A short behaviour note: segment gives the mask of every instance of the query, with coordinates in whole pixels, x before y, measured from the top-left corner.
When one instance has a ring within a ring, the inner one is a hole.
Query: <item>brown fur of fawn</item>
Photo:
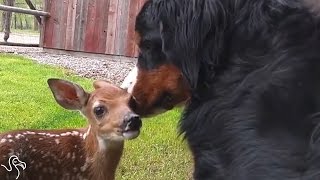
[[[82,180],[86,179],[95,180],[114,180],[116,169],[123,152],[124,140],[136,138],[139,134],[141,123],[139,116],[132,112],[128,105],[131,97],[126,91],[105,81],[94,81],[95,90],[91,93],[87,93],[78,85],[68,81],[57,79],[49,79],[48,84],[58,104],[67,109],[74,110],[79,110],[87,119],[89,126],[85,128],[77,129],[43,130],[17,130],[0,134],[0,163],[6,167],[0,166],[0,180],[6,180],[17,179],[30,180]],[[11,157],[15,156],[19,159],[12,158]],[[9,163],[11,166],[11,172],[9,168]]]

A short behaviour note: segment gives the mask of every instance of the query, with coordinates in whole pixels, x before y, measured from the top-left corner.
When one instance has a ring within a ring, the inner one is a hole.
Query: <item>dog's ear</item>
[[[160,15],[160,24],[159,24],[162,43],[162,50],[166,56],[166,58],[179,68],[182,72],[192,90],[197,87],[199,70],[200,70],[200,62],[196,59],[197,47],[197,41],[193,41],[197,34],[192,33],[196,30],[190,26],[193,26],[192,22],[188,22],[188,14],[180,9],[181,7],[173,1],[171,4],[166,6],[163,10]]]
[[[199,1],[186,1],[180,2],[168,1],[163,6],[159,16],[160,18],[159,25],[162,43],[162,50],[166,56],[167,59],[180,68],[187,81],[192,89],[196,88],[201,81],[208,79],[208,77],[203,77],[199,78],[199,74],[208,74],[207,72],[201,73],[201,71],[207,71],[208,67],[215,64],[219,60],[218,56],[220,52],[222,39],[220,36],[224,29],[225,23],[225,13],[223,13],[222,5],[217,2]]]

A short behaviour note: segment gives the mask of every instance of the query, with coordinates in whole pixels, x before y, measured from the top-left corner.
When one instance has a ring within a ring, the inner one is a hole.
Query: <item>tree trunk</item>
[[[38,21],[35,17],[34,20],[34,31],[38,31],[39,30],[39,26]]]
[[[36,8],[36,2],[34,6],[31,1],[32,0],[25,0],[30,9],[34,10],[38,10]],[[35,14],[35,18],[39,21],[37,22],[41,24],[41,17],[40,16],[36,16]]]
[[[4,30],[5,14],[5,12],[2,12],[1,15],[1,27],[0,32],[3,32]]]
[[[14,28],[14,24],[12,20],[12,19],[11,17],[11,21],[10,25],[11,23],[11,28],[10,29]],[[15,14],[16,13],[13,13],[13,18]]]
[[[24,16],[26,27],[26,29],[30,29],[30,26],[26,15]]]
[[[22,16],[20,14],[19,18],[20,22],[20,29],[23,30],[23,25]]]
[[[2,12],[1,23],[1,27],[0,32],[3,32],[4,30],[5,16],[5,11]],[[5,5],[6,4],[6,0],[3,0],[3,4]]]
[[[15,12],[14,17],[14,29],[17,29],[17,16]]]
[[[6,43],[9,37],[11,24],[12,12],[6,11],[5,13],[4,28],[4,40]],[[6,4],[4,5],[13,6],[14,6],[14,1],[16,0],[4,0],[7,2],[5,2]]]
[[[39,24],[37,24],[41,22],[41,18],[40,17],[40,22],[38,22],[39,20],[37,16],[34,16],[34,20],[33,18],[34,24],[34,31],[38,31],[39,29]],[[36,9],[37,2],[36,4],[35,2],[34,7]]]

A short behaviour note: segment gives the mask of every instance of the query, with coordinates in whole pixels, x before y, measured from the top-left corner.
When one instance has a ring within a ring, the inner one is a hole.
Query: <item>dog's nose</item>
[[[125,119],[125,125],[126,123],[125,130],[139,130],[141,128],[142,124],[142,122],[140,116],[134,113],[130,113]]]

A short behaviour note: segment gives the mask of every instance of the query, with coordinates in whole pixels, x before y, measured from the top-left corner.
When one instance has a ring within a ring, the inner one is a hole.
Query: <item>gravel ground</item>
[[[15,33],[10,33],[10,35],[8,41],[9,42],[19,43],[23,43],[38,44],[39,42],[39,37],[40,39],[39,35],[34,34],[34,35],[29,34]],[[3,37],[4,37],[4,33],[2,32],[0,32],[0,41],[4,42]]]
[[[82,53],[74,54],[76,55],[50,53],[46,52],[41,48],[14,47],[12,46],[0,46],[0,53],[12,53],[22,55],[32,59],[38,63],[56,66],[62,67],[68,69],[72,71],[76,74],[80,76],[89,78],[94,79],[101,79],[108,80],[120,86],[122,82],[136,63],[136,59],[132,58],[122,57],[117,56],[97,55],[85,55]]]

